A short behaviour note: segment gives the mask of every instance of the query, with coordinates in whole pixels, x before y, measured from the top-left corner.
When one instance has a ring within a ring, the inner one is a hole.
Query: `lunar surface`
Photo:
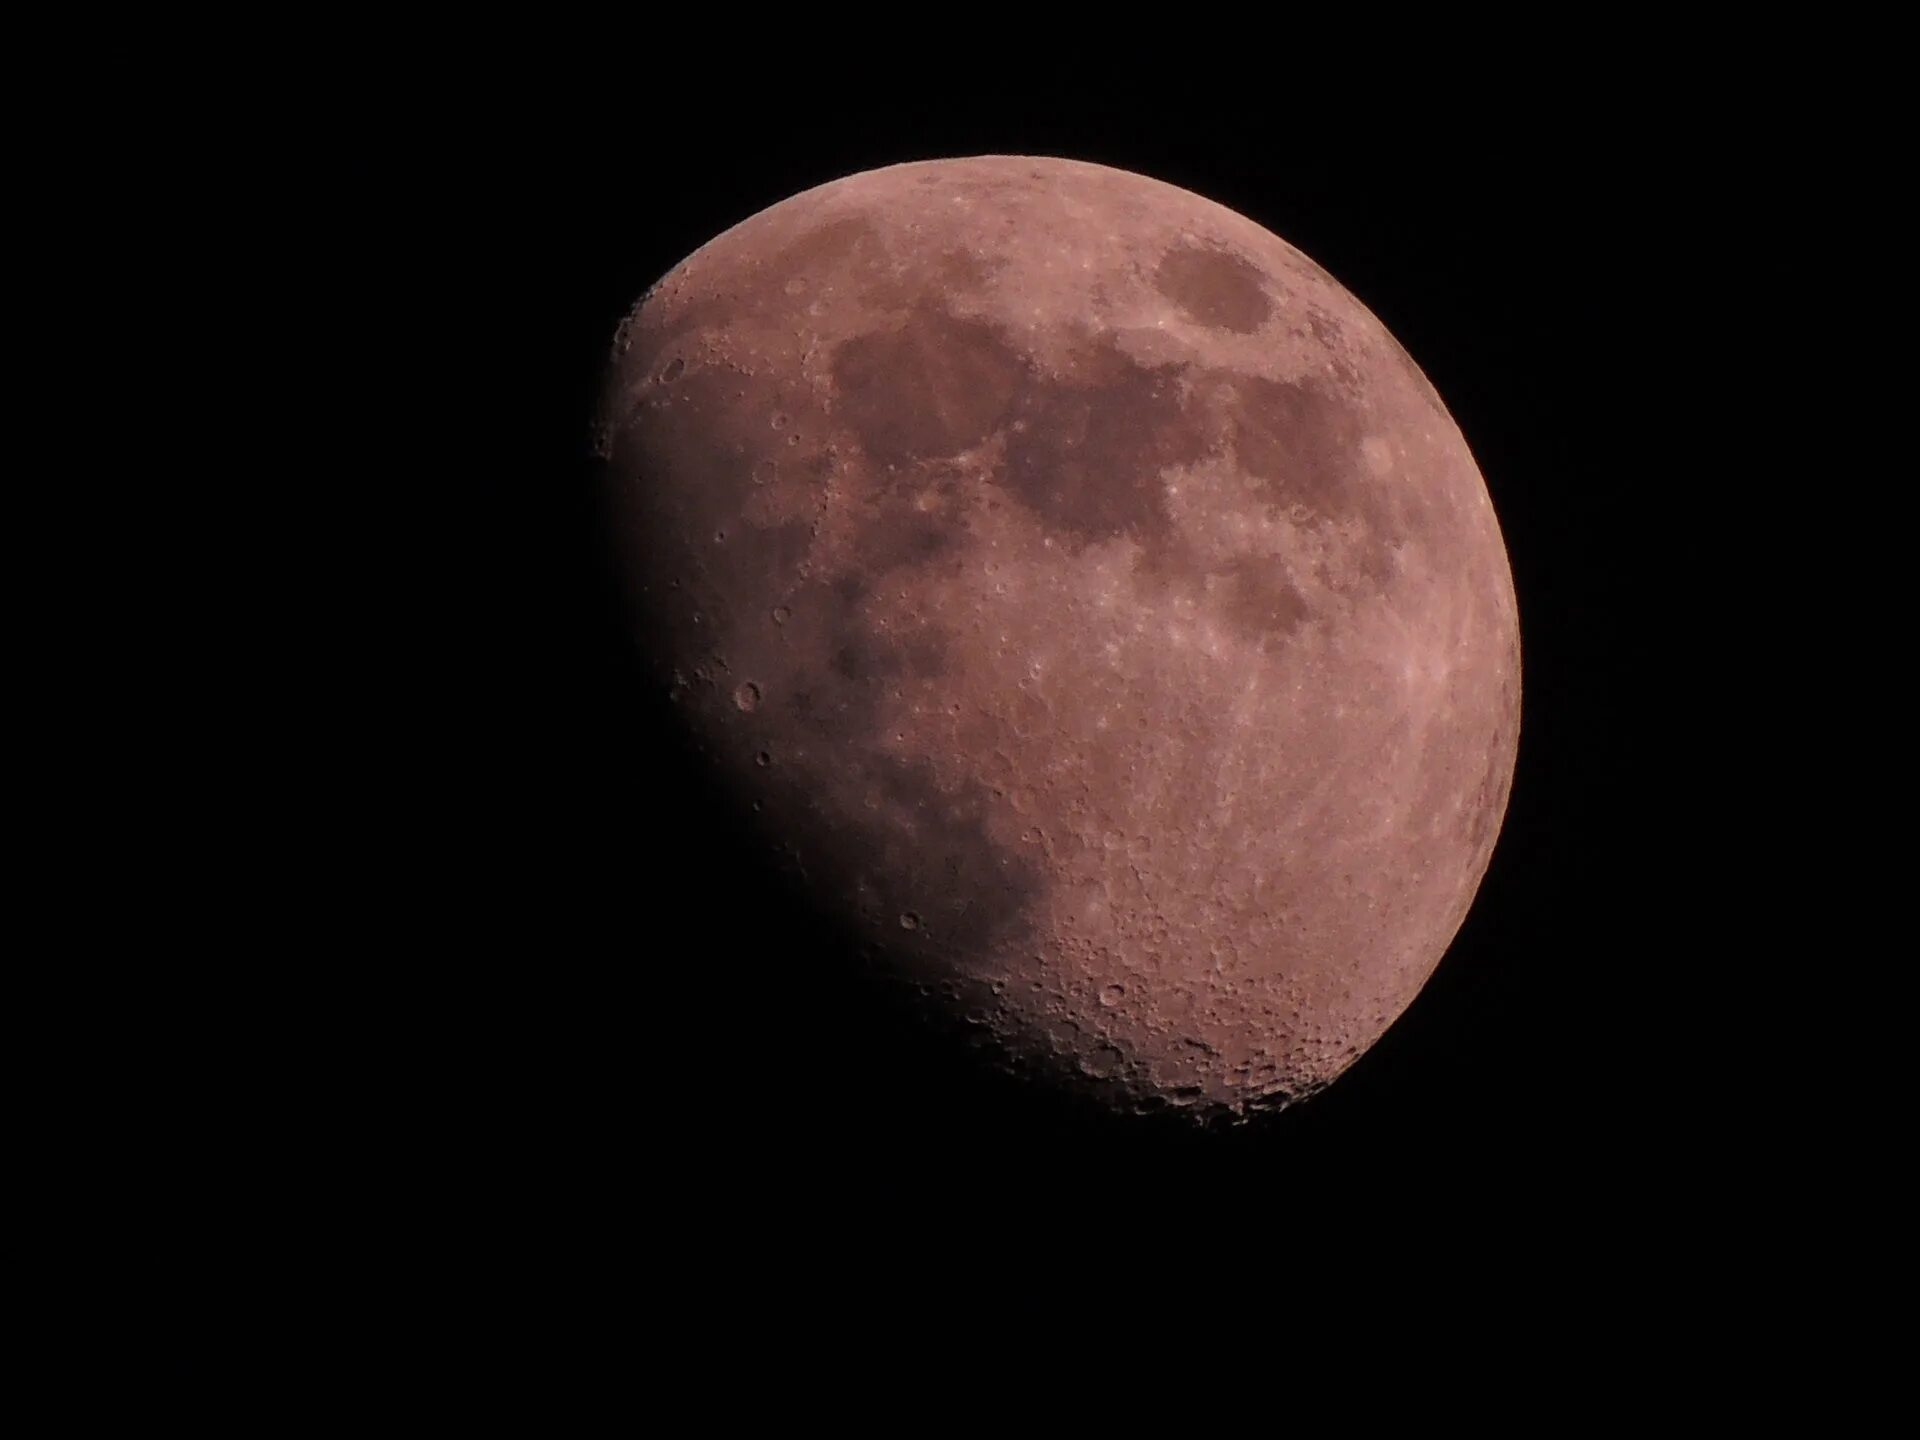
[[[1122,1110],[1228,1117],[1285,1105],[1325,1087],[1395,1021],[1442,958],[1484,875],[1507,802],[1518,735],[1520,663],[1515,599],[1499,526],[1467,444],[1418,367],[1367,310],[1307,257],[1245,218],[1188,192],[1126,172],[1056,159],[984,157],[895,166],[830,183],[775,205],[703,246],[650,290],[618,332],[598,434],[639,631],[708,761],[860,949],[1012,1067]]]

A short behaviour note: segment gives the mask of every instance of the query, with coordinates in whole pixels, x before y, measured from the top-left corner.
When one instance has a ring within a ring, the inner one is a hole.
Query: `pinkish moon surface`
[[[1240,215],[1168,184],[1089,163],[997,156],[897,165],[810,189],[744,221],[697,251],[650,290],[617,333],[600,431],[637,626],[707,757],[858,945],[1013,1067],[1121,1110],[1177,1109],[1204,1118],[1281,1107],[1324,1088],[1376,1040],[1422,988],[1463,921],[1488,864],[1509,795],[1519,726],[1520,658],[1515,597],[1498,522],[1465,440],[1415,363],[1357,300],[1297,250]]]

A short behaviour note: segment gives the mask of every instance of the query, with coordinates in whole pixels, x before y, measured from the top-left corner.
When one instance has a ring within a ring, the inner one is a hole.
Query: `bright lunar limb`
[[[772,206],[700,248],[647,294],[618,333],[599,434],[638,625],[705,753],[862,946],[1018,1067],[1122,1110],[1180,1109],[1202,1117],[1280,1106],[1325,1087],[1411,1002],[1457,932],[1486,869],[1509,795],[1520,716],[1518,616],[1502,536],[1469,449],[1431,385],[1375,318],[1306,256],[1238,214],[1170,185],[1089,163],[997,156],[900,165],[839,180]]]

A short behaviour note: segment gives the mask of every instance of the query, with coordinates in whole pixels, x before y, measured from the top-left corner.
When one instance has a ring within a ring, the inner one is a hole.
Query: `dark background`
[[[1368,1204],[1574,1225],[1674,1204],[1718,1140],[1712,1046],[1679,1003],[1704,959],[1698,905],[1677,902],[1674,862],[1703,836],[1698,788],[1674,781],[1702,739],[1668,672],[1674,637],[1700,628],[1683,527],[1646,523],[1648,501],[1677,489],[1675,395],[1711,345],[1683,293],[1712,267],[1691,223],[1721,175],[1670,131],[1581,105],[1463,119],[1442,111],[1302,126],[1287,106],[1010,87],[727,104],[724,124],[692,125],[673,100],[480,112],[428,126],[383,156],[377,179],[397,274],[422,336],[403,359],[427,373],[413,417],[440,565],[405,669],[437,702],[407,757],[423,801],[408,892],[432,917],[399,938],[411,951],[389,1021],[410,1059],[389,1103],[395,1150],[415,1166],[446,1167],[558,1224],[593,1231],[633,1209],[663,1206],[693,1234],[789,1235],[826,1215],[873,1225],[968,1197],[973,1211],[1069,1234],[1086,1218],[1190,1214],[1196,1241],[1303,1209]],[[897,160],[994,152],[1062,155],[1137,170],[1222,202],[1302,248],[1378,315],[1429,375],[1477,456],[1506,538],[1520,604],[1525,708],[1511,806],[1483,889],[1446,959],[1411,1009],[1330,1091],[1288,1113],[1223,1133],[1105,1119],[980,1074],[854,979],[834,937],[774,887],[692,765],[618,622],[599,528],[588,429],[614,326],[653,280],[722,229],[807,186]]]

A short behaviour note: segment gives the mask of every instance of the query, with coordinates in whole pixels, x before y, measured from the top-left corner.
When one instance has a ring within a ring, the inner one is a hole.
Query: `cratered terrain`
[[[1520,667],[1516,604],[1500,530],[1468,445],[1417,366],[1362,304],[1301,253],[1237,213],[1167,184],[1090,163],[999,156],[898,165],[820,186],[756,214],[697,251],[651,289],[618,332],[598,436],[637,628],[704,756],[859,949],[1014,1067],[1122,1110],[1178,1109],[1202,1118],[1281,1106],[1324,1087],[1374,1042],[1415,997],[1461,924],[1487,866],[1507,801],[1518,739]]]

